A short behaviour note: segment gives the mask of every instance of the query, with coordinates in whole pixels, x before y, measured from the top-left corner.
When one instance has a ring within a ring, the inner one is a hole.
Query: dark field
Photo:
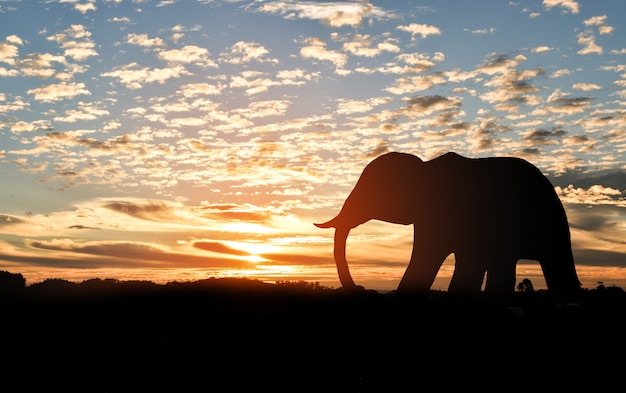
[[[89,280],[80,284],[51,280],[26,287],[4,286],[0,295],[2,351],[0,392],[281,392],[617,392],[626,391],[624,373],[626,296],[618,287],[584,290],[577,305],[561,305],[551,301],[546,292],[519,293],[506,304],[492,304],[482,300],[450,304],[444,292],[433,292],[425,303],[370,291],[354,294],[304,283],[265,284],[248,280],[209,280],[161,285],[145,282],[121,282],[114,280]]]

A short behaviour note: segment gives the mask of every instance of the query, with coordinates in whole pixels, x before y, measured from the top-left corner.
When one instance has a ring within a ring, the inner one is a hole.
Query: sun
[[[248,261],[248,262],[256,264],[257,263],[269,261],[267,259],[262,257],[258,255],[249,255],[247,256],[242,256],[241,259]]]
[[[279,247],[259,242],[234,241],[227,244],[231,247],[245,252],[249,254],[238,257],[252,263],[257,263],[269,261],[261,255],[265,254],[281,252],[280,251]]]

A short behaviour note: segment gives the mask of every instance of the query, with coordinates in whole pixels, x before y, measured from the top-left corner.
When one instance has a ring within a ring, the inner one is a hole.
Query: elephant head
[[[410,224],[414,222],[413,212],[418,196],[415,186],[419,183],[416,178],[419,174],[422,160],[414,155],[394,152],[379,157],[367,165],[354,188],[346,200],[339,214],[334,218],[324,223],[313,224],[320,228],[335,228],[334,245],[334,256],[340,281],[345,289],[357,288],[350,274],[346,258],[346,243],[350,230],[370,220],[375,219],[398,224]]]

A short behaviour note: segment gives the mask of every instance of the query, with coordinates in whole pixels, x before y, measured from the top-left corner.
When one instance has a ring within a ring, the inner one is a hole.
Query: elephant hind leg
[[[541,259],[540,263],[548,289],[552,293],[560,300],[567,301],[575,301],[579,295],[581,285],[577,275],[571,251],[555,256],[549,256]]]
[[[488,265],[485,289],[485,293],[489,301],[499,303],[503,302],[506,303],[514,295],[516,280],[516,267],[517,261],[513,259],[500,258],[502,259],[495,259]]]
[[[459,298],[468,297],[472,298],[477,297],[480,293],[486,270],[486,266],[483,259],[471,255],[461,254],[455,254],[456,263],[454,272],[447,292],[454,298]]]

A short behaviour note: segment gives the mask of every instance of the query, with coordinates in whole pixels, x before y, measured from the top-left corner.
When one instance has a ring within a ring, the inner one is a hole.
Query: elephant
[[[549,293],[564,296],[578,292],[580,285],[574,263],[568,222],[564,208],[552,184],[537,167],[523,159],[512,157],[469,158],[450,152],[428,161],[407,153],[391,152],[379,156],[367,165],[337,216],[324,223],[314,224],[320,228],[335,228],[334,241],[334,257],[342,287],[348,289],[358,288],[351,277],[346,258],[346,243],[350,230],[370,220],[376,220],[405,225],[412,224],[414,231],[413,248],[408,266],[397,287],[397,293],[426,296],[444,260],[452,253],[455,257],[455,269],[446,293],[452,295],[476,297],[481,293],[486,274],[484,292],[489,295],[508,296],[514,294],[516,279],[516,264],[521,259],[537,260],[541,266]]]

